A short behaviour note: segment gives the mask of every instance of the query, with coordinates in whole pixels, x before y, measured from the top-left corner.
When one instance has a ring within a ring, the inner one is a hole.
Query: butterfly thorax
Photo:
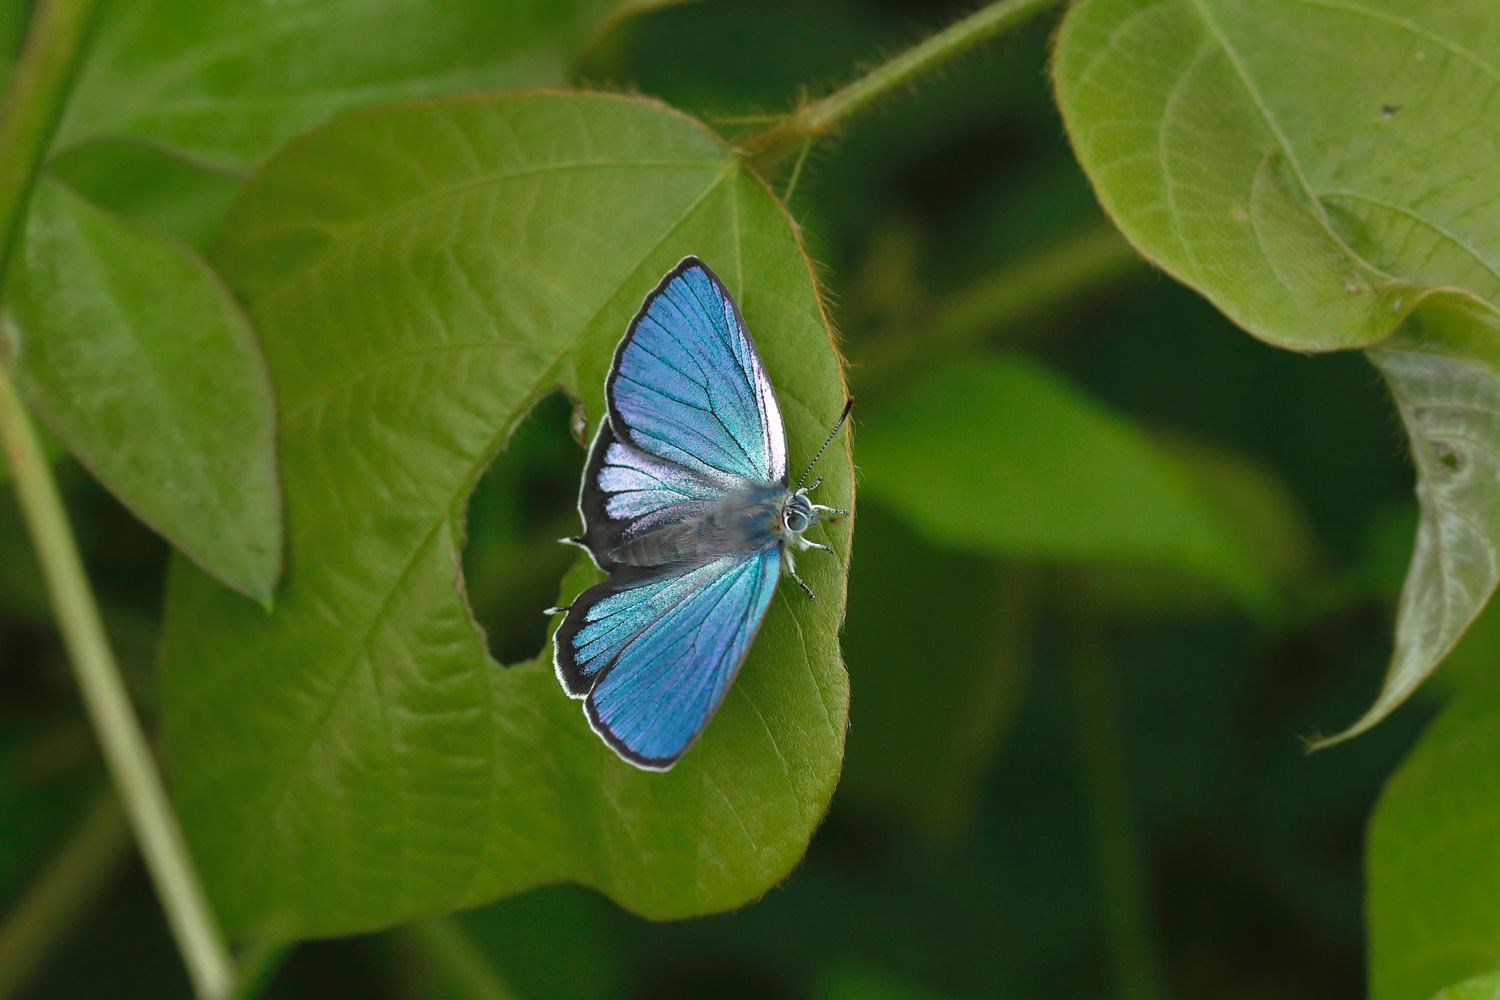
[[[750,483],[718,499],[698,505],[695,511],[679,521],[654,527],[620,541],[608,555],[622,565],[653,567],[715,558],[727,554],[762,550],[779,544],[786,535],[787,510],[797,496],[781,483]]]

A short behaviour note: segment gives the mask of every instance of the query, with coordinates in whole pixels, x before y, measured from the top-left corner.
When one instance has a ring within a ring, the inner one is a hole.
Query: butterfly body
[[[582,700],[591,727],[625,760],[643,769],[666,770],[692,745],[720,704],[746,655],[782,573],[794,575],[793,552],[823,546],[802,537],[830,509],[811,503],[805,489],[790,486],[784,429],[774,391],[737,308],[719,279],[700,260],[685,257],[648,296],[616,349],[605,390],[607,412],[591,445],[578,500],[584,533],[567,541],[582,546],[608,577],[572,602],[554,636],[554,666],[566,693]]]

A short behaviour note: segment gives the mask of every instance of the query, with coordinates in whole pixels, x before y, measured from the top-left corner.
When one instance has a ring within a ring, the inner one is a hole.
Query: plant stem
[[[1116,995],[1123,1000],[1162,1000],[1165,994],[1161,984],[1145,878],[1131,818],[1114,700],[1107,664],[1107,646],[1099,623],[1079,617],[1072,622],[1074,648],[1071,657],[1079,745],[1089,798],[1106,936],[1116,980]]]
[[[198,879],[147,742],[110,649],[63,504],[27,412],[6,371],[0,367],[0,434],[24,516],[43,569],[60,631],[99,742],[199,998],[217,1000],[230,996],[235,968]]]
[[[11,251],[20,236],[20,220],[35,176],[60,118],[96,0],[38,0],[21,54],[15,67],[0,115],[0,275],[4,275]]]
[[[217,1000],[229,996],[234,981],[234,966],[197,876],[150,750],[112,654],[61,499],[35,429],[8,373],[0,366],[0,435],[21,507],[39,559],[62,637],[102,750],[199,998]],[[96,0],[39,0],[0,115],[0,276],[19,235],[28,194],[63,109]]]
[[[114,789],[107,787],[98,796],[82,823],[27,889],[25,894],[0,926],[0,1000],[14,996],[49,957],[63,933],[97,895],[101,885],[129,852],[129,832]]]
[[[460,989],[474,1000],[518,1000],[517,994],[494,967],[472,938],[454,918],[443,916],[417,920],[394,930],[397,941],[428,970],[434,971],[451,985]]]
[[[1007,327],[1081,297],[1134,273],[1145,273],[1144,262],[1114,228],[1101,224],[979,280],[948,298],[934,310],[920,337],[910,330],[890,333],[863,344],[850,344],[850,359],[855,368],[856,391],[865,398],[888,390],[931,362],[934,357],[954,354],[972,347]]]
[[[812,140],[827,134],[888,93],[1001,32],[1059,4],[1062,0],[999,0],[962,19],[825,98],[805,105],[771,128],[750,137],[741,145],[745,156],[755,168],[763,172],[783,156]]]

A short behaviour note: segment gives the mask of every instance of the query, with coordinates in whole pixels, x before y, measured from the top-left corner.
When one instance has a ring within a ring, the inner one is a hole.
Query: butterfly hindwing
[[[572,696],[585,698],[589,723],[622,757],[643,768],[665,770],[692,745],[717,708],[744,659],[768,607],[780,569],[780,550],[773,548],[730,554],[696,564],[653,571],[622,568],[575,600],[554,637],[558,677]]]

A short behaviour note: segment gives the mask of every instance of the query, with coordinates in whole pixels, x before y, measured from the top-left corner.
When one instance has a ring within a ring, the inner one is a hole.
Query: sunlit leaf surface
[[[601,416],[603,379],[613,349],[646,292],[686,253],[702,256],[735,292],[779,393],[794,465],[809,459],[844,403],[843,378],[793,226],[766,190],[699,124],[652,102],[600,95],[545,94],[406,106],[344,118],[294,143],[250,183],[214,256],[256,322],[278,391],[289,544],[287,573],[271,618],[179,560],[171,577],[162,663],[163,715],[174,794],[216,904],[231,928],[292,936],[348,933],[431,911],[474,904],[541,883],[569,878],[598,887],[632,909],[661,918],[725,909],[754,898],[780,879],[801,854],[837,780],[848,690],[838,647],[851,519],[820,531],[837,554],[798,561],[816,601],[783,584],[737,683],[704,737],[669,774],[643,773],[623,763],[588,729],[578,704],[564,697],[547,659],[502,669],[489,659],[464,599],[459,564],[465,502],[475,480],[536,400],[560,386],[582,398],[590,426]],[[853,482],[846,437],[821,462],[823,502],[850,508]],[[566,598],[594,573],[584,562],[565,589]]]

